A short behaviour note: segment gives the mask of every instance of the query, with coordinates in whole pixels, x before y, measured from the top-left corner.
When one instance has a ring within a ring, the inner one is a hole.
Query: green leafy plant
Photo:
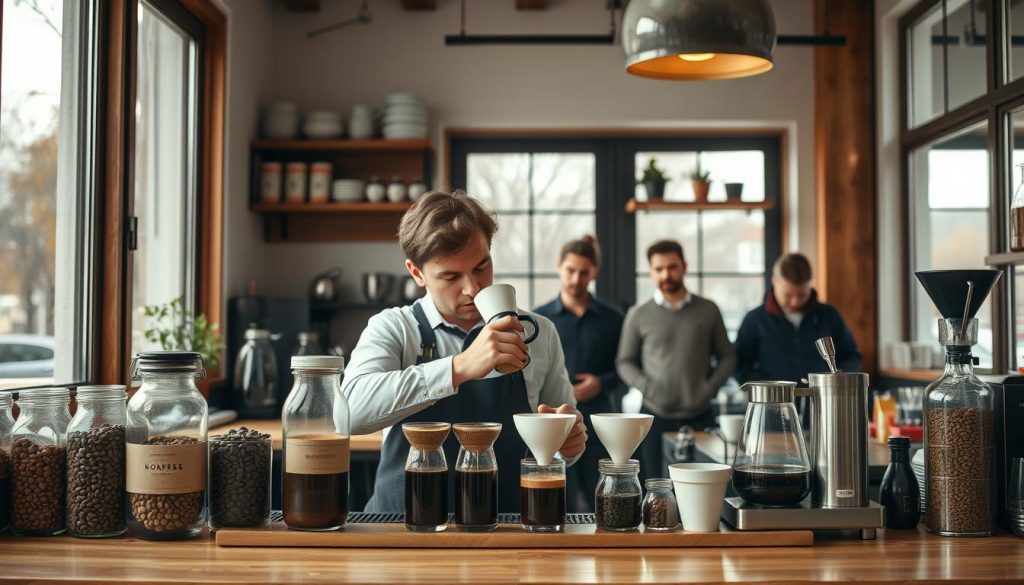
[[[688,178],[694,181],[707,183],[710,182],[711,172],[703,167],[700,157],[698,155],[696,166],[687,174]]]
[[[636,182],[639,184],[650,182],[657,182],[664,183],[669,180],[662,170],[657,167],[655,158],[651,158],[648,163],[647,167],[644,168],[642,177]]]
[[[201,354],[205,368],[210,371],[218,370],[220,357],[224,348],[217,323],[210,324],[204,314],[194,315],[183,307],[183,298],[179,297],[161,305],[149,305],[142,307],[142,314],[149,319],[147,324],[152,326],[144,330],[144,337],[150,342],[159,344],[163,350],[175,350],[194,351]]]

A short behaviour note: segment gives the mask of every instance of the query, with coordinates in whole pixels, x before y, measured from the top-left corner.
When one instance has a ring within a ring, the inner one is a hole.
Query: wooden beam
[[[401,0],[401,3],[404,10],[409,11],[436,11],[437,5],[436,0]]]
[[[320,0],[281,0],[282,3],[289,12],[318,12],[320,8]]]
[[[825,3],[828,3],[830,34],[847,36],[846,47],[820,47],[815,49],[815,190],[817,238],[817,273],[815,281],[822,298],[837,308],[849,326],[864,357],[863,371],[874,372],[877,365],[877,273],[874,36],[874,3],[860,0],[814,0],[816,33],[823,34]]]
[[[545,10],[547,7],[547,0],[516,0],[516,10]]]

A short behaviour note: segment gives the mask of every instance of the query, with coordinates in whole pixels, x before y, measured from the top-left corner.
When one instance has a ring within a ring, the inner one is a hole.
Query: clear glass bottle
[[[549,465],[541,465],[533,458],[522,458],[520,468],[520,508],[522,529],[531,532],[563,532],[566,519],[566,462],[557,456]]]
[[[1010,247],[1012,251],[1024,251],[1024,163],[1016,165],[1021,171],[1021,180],[1016,189],[1012,201],[1010,211]]]
[[[126,525],[134,537],[150,540],[174,540],[198,536],[206,524],[206,500],[208,405],[194,383],[205,374],[200,353],[187,351],[153,351],[137,353],[132,366],[132,379],[141,378],[141,386],[128,402],[126,444]]]
[[[920,489],[910,464],[909,450],[911,442],[909,437],[897,436],[889,436],[888,441],[890,457],[880,488],[879,503],[885,507],[886,519],[885,527],[889,529],[916,529],[920,516]]]
[[[8,392],[0,392],[0,532],[7,529],[9,522],[10,498],[11,488],[10,477],[11,473],[10,458],[10,452],[12,440],[12,433],[14,422],[12,411],[13,404],[12,393]]]
[[[402,424],[402,430],[410,445],[405,467],[404,483],[405,497],[405,525],[410,530],[420,532],[440,532],[447,528],[449,510],[448,491],[448,464],[442,447],[450,432],[451,424],[439,422],[416,422]]]
[[[77,410],[68,427],[67,456],[67,526],[69,534],[80,537],[106,537],[120,535],[126,531],[124,503],[126,463],[125,449],[126,435],[126,388],[122,385],[80,386],[76,392]]]
[[[952,345],[948,340],[965,339],[960,331],[961,319],[939,319],[940,340],[946,347],[946,365],[942,377],[927,387],[925,403],[925,450],[926,505],[925,524],[929,532],[945,536],[983,536],[995,534],[995,485],[993,469],[993,395],[990,387],[975,376],[971,345]],[[965,331],[966,339],[977,341],[978,319],[971,319]]]
[[[680,518],[677,501],[675,497],[673,484],[670,478],[650,478],[645,481],[646,494],[642,504],[642,510],[643,522],[645,531],[670,531],[678,528]]]
[[[66,434],[71,417],[68,409],[70,393],[67,388],[45,388],[21,391],[17,401],[20,411],[12,432],[11,462],[12,470],[11,482],[12,486],[10,527],[13,534],[20,535],[47,536],[61,534],[66,530],[65,513]]]
[[[245,343],[239,351],[235,367],[234,384],[234,406],[241,418],[270,418],[275,416],[278,399],[278,386],[277,363],[270,332],[264,329],[249,328],[245,333]]]
[[[295,382],[282,411],[283,446],[282,508],[286,525],[293,529],[317,531],[337,530],[346,523],[349,510],[350,418],[348,403],[341,389],[340,379],[344,363],[343,357],[322,356],[293,356],[290,361]]]
[[[633,458],[621,465],[617,465],[610,459],[600,459],[598,465],[600,476],[595,492],[596,527],[601,530],[618,531],[629,531],[638,529],[642,519],[641,511],[642,491],[638,476],[639,470],[639,462]]]
[[[737,449],[732,478],[733,488],[746,502],[757,505],[779,507],[798,505],[811,491],[811,468],[804,437],[794,402],[796,382],[784,381],[747,382],[740,389],[749,392],[750,400],[746,412],[743,429]]]
[[[456,481],[455,491],[455,526],[461,530],[476,531],[494,530],[498,523],[498,468],[493,446],[502,429],[501,423],[458,423],[453,425],[453,429],[461,445],[454,468]]]

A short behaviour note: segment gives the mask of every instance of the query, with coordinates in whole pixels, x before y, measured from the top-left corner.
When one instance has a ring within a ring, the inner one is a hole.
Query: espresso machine
[[[816,341],[818,350],[830,368],[830,372],[809,374],[808,387],[788,393],[782,389],[793,386],[794,382],[758,382],[757,385],[778,385],[781,392],[771,392],[791,402],[794,396],[809,396],[811,404],[810,455],[811,494],[797,505],[772,507],[751,504],[739,497],[726,498],[721,516],[726,523],[739,530],[772,530],[803,529],[837,531],[859,531],[861,539],[874,539],[878,528],[884,527],[884,508],[868,498],[868,375],[864,373],[840,372],[836,370],[835,349],[830,337]],[[756,424],[749,415],[745,425]]]

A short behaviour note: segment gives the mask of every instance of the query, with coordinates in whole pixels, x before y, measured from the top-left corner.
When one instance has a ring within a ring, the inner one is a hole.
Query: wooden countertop
[[[281,450],[282,424],[279,419],[257,420],[240,419],[209,429],[208,434],[213,435],[226,433],[229,429],[236,429],[244,426],[271,435],[274,450]],[[379,431],[371,434],[361,435],[352,435],[350,439],[350,451],[363,452],[380,451],[383,440],[383,433]]]
[[[207,536],[189,541],[149,542],[127,538],[84,540],[70,537],[36,538],[0,537],[0,580],[28,584],[67,582],[254,583],[262,582],[319,583],[652,583],[685,582],[719,583],[753,581],[786,582],[865,582],[903,585],[910,582],[999,583],[1024,582],[1024,539],[1006,535],[989,538],[953,539],[912,532],[880,530],[876,541],[818,539],[814,547],[727,549],[667,549],[467,550],[377,549],[219,548]]]

